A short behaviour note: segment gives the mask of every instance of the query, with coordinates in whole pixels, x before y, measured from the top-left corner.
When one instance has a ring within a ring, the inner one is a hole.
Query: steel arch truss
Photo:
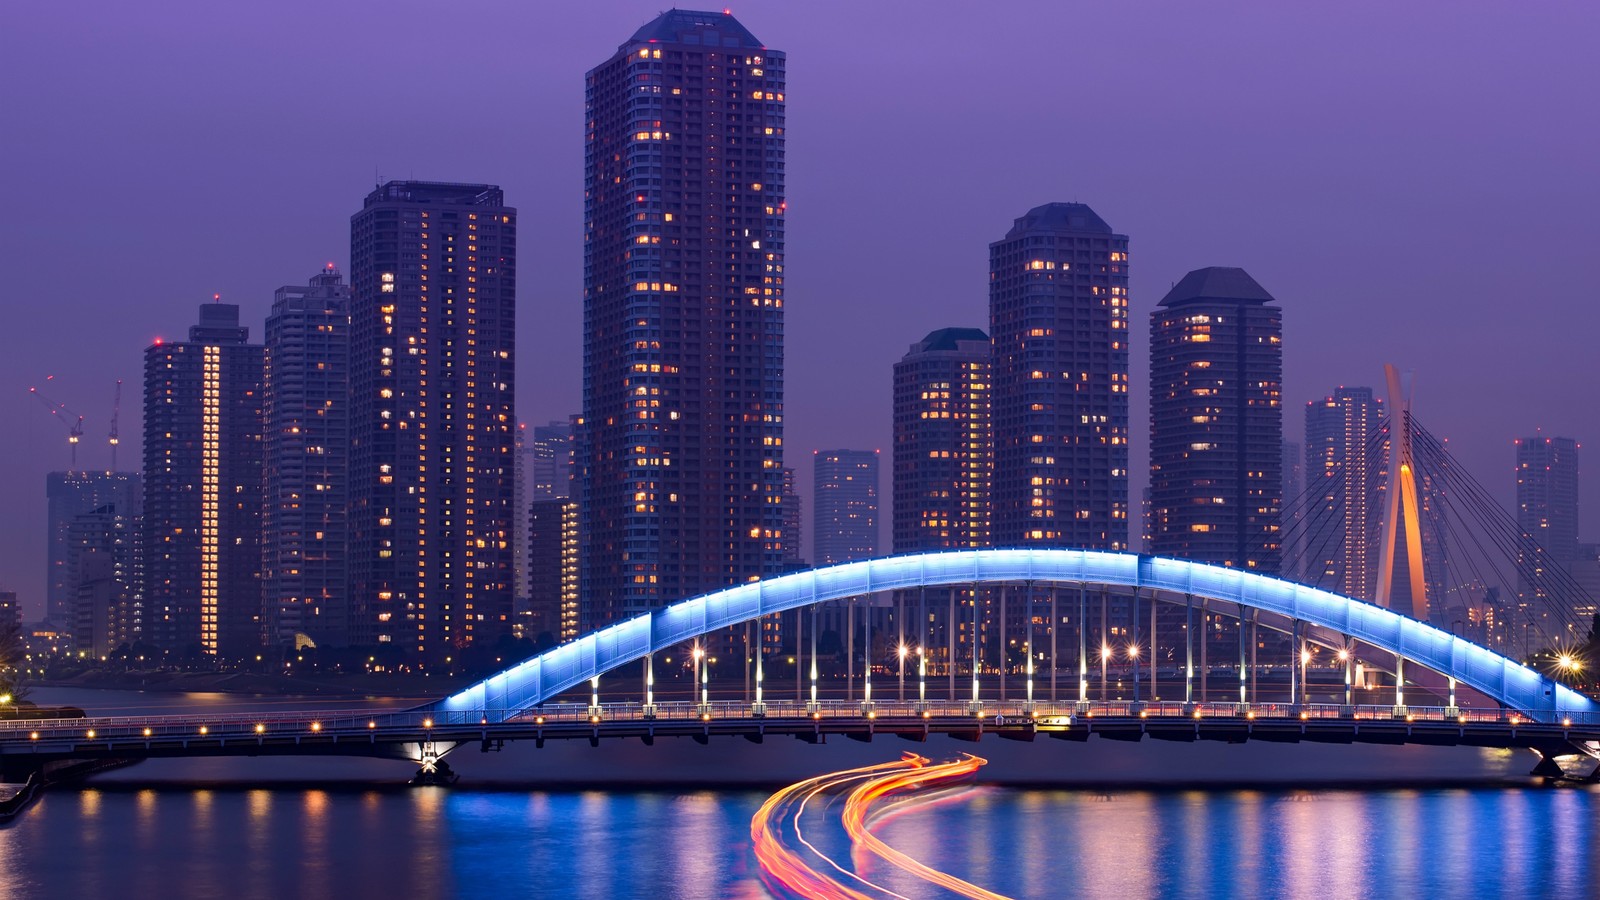
[[[1600,705],[1543,675],[1486,648],[1378,606],[1322,590],[1250,572],[1182,560],[1102,551],[1055,549],[994,549],[912,554],[853,562],[747,583],[691,599],[606,627],[529,659],[426,707],[443,716],[498,721],[518,714],[566,690],[623,665],[732,625],[822,602],[886,591],[925,587],[1011,584],[1068,585],[1153,593],[1170,602],[1189,595],[1274,614],[1374,647],[1452,678],[1534,721],[1553,722],[1565,716],[1600,711]]]

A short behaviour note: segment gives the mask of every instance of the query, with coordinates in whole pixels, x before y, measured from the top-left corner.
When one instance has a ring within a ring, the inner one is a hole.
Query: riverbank
[[[86,688],[168,693],[206,692],[260,695],[319,695],[349,697],[391,697],[442,696],[470,682],[467,678],[405,674],[334,674],[288,675],[239,672],[117,672],[89,671],[67,678],[31,682],[29,686],[56,688]]]

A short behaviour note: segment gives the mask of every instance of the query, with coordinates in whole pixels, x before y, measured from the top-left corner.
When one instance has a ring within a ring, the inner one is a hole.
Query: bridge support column
[[[1208,655],[1209,633],[1210,635],[1208,610],[1209,598],[1202,597],[1201,605],[1200,650],[1201,655],[1200,670],[1200,684],[1199,701],[1203,704],[1209,700],[1208,687],[1209,666]]]
[[[1157,612],[1158,601],[1156,595],[1152,593],[1150,601],[1150,624],[1149,683],[1149,695],[1151,702],[1159,702],[1158,673],[1158,645]]]
[[[811,616],[810,643],[810,664],[809,668],[810,686],[810,694],[807,706],[807,712],[811,714],[817,713],[819,709],[818,682],[819,676],[817,646],[817,608],[815,603],[810,606]]]
[[[1108,592],[1102,589],[1102,596],[1100,630],[1102,638],[1100,653],[1101,662],[1100,685],[1100,699],[1103,705],[1108,699],[1108,669],[1110,657],[1113,651],[1109,641],[1109,605]]]
[[[1003,704],[1007,699],[1007,677],[1009,666],[1008,618],[1008,586],[1003,584],[1000,588],[999,643],[997,658],[999,685],[999,701]]]
[[[1353,699],[1354,685],[1355,649],[1353,643],[1348,635],[1344,635],[1339,657],[1344,663],[1344,710],[1340,710],[1342,715],[1347,714],[1352,717],[1355,711]]]
[[[1057,701],[1058,641],[1058,632],[1060,621],[1058,610],[1058,603],[1057,588],[1053,583],[1050,590],[1050,610],[1051,622],[1049,630],[1050,640],[1050,700],[1053,706]]]
[[[956,687],[956,667],[955,640],[957,601],[957,587],[952,587],[950,591],[947,617],[945,621],[945,629],[947,648],[946,665],[947,687],[947,696],[949,701],[953,703],[957,699]]]
[[[1080,583],[1078,610],[1076,621],[1076,629],[1078,640],[1078,664],[1079,686],[1077,702],[1078,713],[1085,713],[1089,710],[1088,680],[1086,611],[1087,607],[1087,586]]]
[[[764,662],[765,640],[761,621],[759,618],[756,622],[757,648],[755,654],[755,671],[754,676],[755,688],[754,701],[751,707],[752,717],[763,717],[766,713],[766,705],[764,701]]]
[[[1239,676],[1238,713],[1242,715],[1248,712],[1249,695],[1247,690],[1250,673],[1246,655],[1249,638],[1244,611],[1242,606],[1239,610],[1239,657],[1238,666]]]
[[[1289,669],[1289,705],[1292,713],[1299,713],[1299,687],[1296,676],[1299,661],[1293,657],[1299,656],[1300,642],[1300,623],[1298,619],[1292,619],[1289,647],[1291,658]]]
[[[864,671],[864,686],[862,712],[864,716],[873,709],[871,677],[873,661],[872,644],[872,622],[875,606],[873,599],[874,594],[869,593],[866,597],[867,603],[864,627],[864,649],[863,653]]]
[[[1401,718],[1407,715],[1404,693],[1404,658],[1396,653],[1395,660],[1395,700],[1393,710],[1394,717]]]
[[[1456,693],[1457,683],[1455,677],[1448,677],[1448,705],[1444,713],[1447,718],[1458,718],[1460,715],[1460,711],[1457,705]]]
[[[591,693],[591,704],[590,702],[588,713],[591,718],[598,718],[601,713],[601,709],[599,697],[599,685],[600,677],[597,675],[590,679]]]
[[[925,649],[918,647],[918,699],[917,712],[923,712],[927,710],[926,690],[927,655]]]
[[[645,719],[655,719],[656,711],[654,697],[653,653],[647,653],[644,658],[644,704],[642,708],[642,714]]]
[[[1185,647],[1185,665],[1184,710],[1186,714],[1194,712],[1193,684],[1194,668],[1193,639],[1194,626],[1192,594],[1186,594]]]
[[[1035,644],[1034,605],[1033,582],[1027,582],[1026,611],[1026,638],[1024,648],[1027,654],[1026,668],[1025,672],[1026,680],[1025,709],[1027,713],[1032,714],[1034,707]]]
[[[968,710],[975,713],[981,712],[982,706],[980,695],[980,676],[982,657],[982,645],[977,587],[974,583],[973,588],[970,665],[972,682],[972,693]]]

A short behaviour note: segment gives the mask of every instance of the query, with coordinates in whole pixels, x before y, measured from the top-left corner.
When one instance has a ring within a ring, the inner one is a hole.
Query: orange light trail
[[[985,900],[1006,900],[1005,896],[989,891],[946,873],[936,870],[889,846],[871,832],[867,825],[867,819],[874,803],[888,796],[941,786],[971,777],[987,760],[967,754],[963,760],[918,768],[913,771],[876,777],[854,790],[847,800],[842,819],[844,827],[856,844],[889,863],[928,882],[963,896]]]
[[[780,812],[803,795],[807,797],[840,782],[870,777],[892,770],[921,767],[929,761],[908,752],[901,760],[824,775],[796,783],[777,792],[766,800],[752,819],[751,836],[763,878],[786,890],[802,896],[827,900],[872,900],[872,896],[850,887],[810,867],[795,853],[787,848],[778,836],[775,825],[784,818]]]

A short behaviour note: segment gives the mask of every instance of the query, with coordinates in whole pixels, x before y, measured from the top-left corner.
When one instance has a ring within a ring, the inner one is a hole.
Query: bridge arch
[[[603,628],[531,658],[426,707],[442,716],[498,719],[514,715],[608,671],[729,626],[818,603],[879,592],[926,587],[995,585],[1004,583],[1065,584],[1188,595],[1280,615],[1338,633],[1447,676],[1536,721],[1553,722],[1565,716],[1600,711],[1600,705],[1541,674],[1495,652],[1426,624],[1383,608],[1334,593],[1264,575],[1185,560],[1104,551],[1032,548],[952,551],[901,555],[834,565],[743,584],[679,602]]]

